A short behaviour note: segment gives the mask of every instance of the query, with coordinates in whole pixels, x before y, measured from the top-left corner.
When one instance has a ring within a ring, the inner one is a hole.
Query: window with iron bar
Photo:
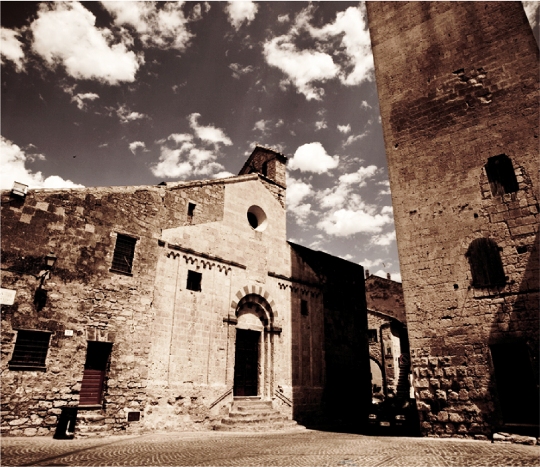
[[[118,234],[117,237],[112,263],[111,270],[124,273],[131,274],[135,249],[136,239],[122,234]]]
[[[47,331],[23,330],[18,330],[15,346],[12,357],[9,363],[8,363],[10,370],[40,370],[44,371],[46,368],[45,364],[49,343],[51,333]]]

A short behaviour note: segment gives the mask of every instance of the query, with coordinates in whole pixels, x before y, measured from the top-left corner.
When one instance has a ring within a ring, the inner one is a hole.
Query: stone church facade
[[[7,435],[44,435],[53,433],[64,407],[78,407],[78,433],[127,433],[158,429],[199,430],[213,429],[227,414],[235,397],[254,397],[267,402],[284,415],[305,424],[328,419],[349,422],[362,419],[370,399],[369,366],[366,335],[367,323],[362,266],[286,242],[285,177],[286,157],[267,148],[257,147],[237,176],[228,179],[166,183],[156,186],[29,190],[25,193],[2,192],[2,434]],[[57,262],[49,269],[43,265],[47,258]]]
[[[538,436],[539,275],[538,230],[539,217],[538,164],[539,106],[538,47],[520,2],[368,2],[367,7],[390,179],[417,402],[423,435],[488,437],[494,430],[529,432]]]

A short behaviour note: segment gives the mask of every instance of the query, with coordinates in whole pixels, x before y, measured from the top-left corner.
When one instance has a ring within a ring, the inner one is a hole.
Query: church
[[[75,435],[135,433],[151,430],[218,430],[229,422],[236,404],[248,402],[262,404],[283,419],[308,426],[323,423],[357,423],[365,418],[371,397],[364,272],[362,266],[286,241],[286,156],[258,145],[237,176],[223,179],[177,182],[146,186],[30,190],[21,185],[2,193],[2,434],[12,436],[53,435],[67,409],[78,415]]]

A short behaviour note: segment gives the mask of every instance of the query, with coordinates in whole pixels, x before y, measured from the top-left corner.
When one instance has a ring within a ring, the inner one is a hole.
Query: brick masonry
[[[423,434],[442,436],[485,435],[510,420],[504,414],[503,378],[497,382],[493,354],[495,345],[525,345],[531,362],[515,362],[523,367],[530,366],[529,374],[516,378],[510,402],[525,397],[529,386],[536,386],[529,411],[534,412],[534,399],[538,400],[538,206],[538,48],[520,2],[368,2],[368,13],[391,187],[416,390]],[[489,287],[474,286],[467,252],[474,239],[489,238],[496,242],[504,271],[504,283]],[[487,159],[502,154],[508,156],[512,163],[519,190],[505,194],[493,194],[486,172]]]
[[[350,418],[370,401],[359,383],[336,405],[329,403],[328,364],[333,362],[329,348],[353,334],[366,334],[364,289],[344,281],[340,293],[348,298],[338,304],[328,301],[327,277],[345,266],[351,278],[363,278],[363,267],[313,251],[314,258],[325,257],[312,266],[286,241],[285,186],[268,177],[284,173],[285,156],[276,158],[281,165],[264,175],[257,172],[221,180],[169,183],[156,186],[91,188],[71,190],[30,190],[24,199],[2,191],[2,288],[17,292],[13,305],[2,305],[1,377],[2,381],[2,434],[12,436],[53,434],[63,406],[78,406],[88,342],[112,342],[112,351],[106,372],[102,403],[96,407],[79,409],[77,434],[82,435],[137,432],[151,430],[210,430],[229,411],[233,398],[236,335],[238,328],[260,332],[257,378],[258,395],[286,415],[307,422],[327,417]],[[20,371],[9,367],[19,330],[40,330],[52,333],[44,371]],[[110,270],[118,234],[136,239],[133,266],[129,274]],[[40,289],[46,293],[39,304],[34,300],[40,285],[44,257],[51,251],[59,258]],[[265,213],[266,220],[253,229],[246,214],[255,205]],[[342,357],[367,363],[356,345],[341,347]],[[188,288],[188,271],[201,274],[200,291]],[[351,380],[344,366],[333,373],[346,382]],[[139,412],[140,421],[127,421],[130,412]],[[347,324],[330,331],[327,326],[334,321]],[[302,314],[302,299],[306,302],[308,314]]]

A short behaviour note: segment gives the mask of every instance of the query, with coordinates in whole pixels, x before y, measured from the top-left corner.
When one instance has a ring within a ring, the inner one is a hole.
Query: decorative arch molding
[[[315,289],[300,285],[288,284],[282,282],[278,282],[278,285],[281,290],[285,290],[290,289],[292,293],[297,293],[304,296],[310,296],[314,298],[319,297],[321,294],[320,290]]]
[[[274,300],[270,298],[270,294],[262,287],[258,286],[245,286],[235,294],[236,300],[231,301],[231,311],[230,315],[235,315],[239,305],[242,300],[256,303],[263,307],[268,313],[268,317],[272,323],[276,317],[278,319],[278,312]]]
[[[169,251],[171,252],[166,253],[166,257],[174,259],[183,258],[187,265],[192,265],[198,268],[206,269],[210,270],[215,267],[220,272],[224,272],[226,276],[231,271],[231,267],[214,262],[209,260],[201,259],[195,257],[191,255],[179,253],[174,251]]]

